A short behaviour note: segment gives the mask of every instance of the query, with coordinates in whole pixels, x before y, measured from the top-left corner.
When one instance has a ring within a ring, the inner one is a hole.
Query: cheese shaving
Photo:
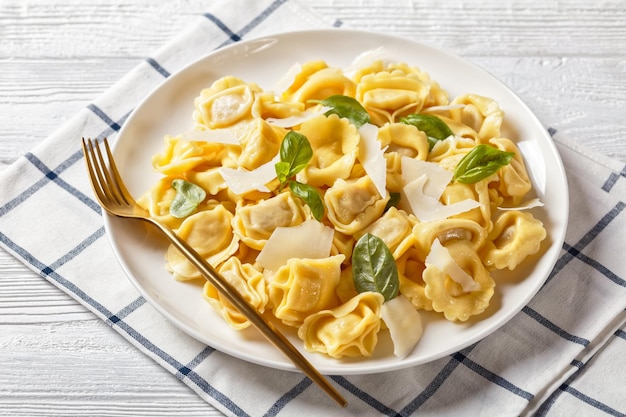
[[[275,229],[256,259],[260,266],[271,271],[275,271],[282,266],[286,264],[288,260],[292,258],[309,259],[321,259],[329,257],[334,233],[333,229],[313,219],[310,219],[297,226],[289,227],[279,227]]]
[[[406,297],[402,295],[398,296],[384,303],[381,309],[381,317],[389,330],[390,335],[394,346],[394,355],[399,358],[404,358],[413,350],[417,343],[421,339],[423,332],[423,327],[420,314]]]
[[[515,210],[524,210],[533,208],[538,207],[543,207],[544,203],[539,200],[541,199],[537,198],[534,198],[516,207],[499,207],[496,209],[504,211]]]
[[[290,128],[301,124],[309,120],[322,115],[331,110],[331,107],[323,106],[322,107],[312,111],[306,111],[296,116],[292,116],[285,118],[280,119],[278,118],[267,118],[266,121],[270,124],[280,127],[286,128]]]
[[[382,198],[386,197],[387,192],[386,187],[386,161],[384,157],[384,153],[387,147],[381,149],[380,143],[377,139],[379,128],[373,124],[367,123],[359,128],[360,137],[358,158],[377,189]]]
[[[439,200],[445,189],[452,178],[452,173],[434,163],[421,161],[406,157],[402,157],[402,176],[405,183],[403,190],[403,199],[407,201],[413,214],[422,222],[441,220],[471,210],[480,206],[479,202],[472,199],[468,199],[455,203],[447,205],[442,204]]]
[[[265,185],[277,177],[275,169],[275,164],[281,159],[277,154],[272,160],[251,171],[240,168],[236,169],[224,167],[219,168],[219,172],[232,192],[236,194],[243,194],[247,192],[255,190],[263,192],[267,192],[271,191]]]
[[[434,239],[430,252],[426,258],[425,262],[426,266],[431,265],[448,275],[451,279],[461,285],[465,292],[477,291],[481,289],[481,286],[457,264],[450,254],[447,248],[442,245],[439,239]]]

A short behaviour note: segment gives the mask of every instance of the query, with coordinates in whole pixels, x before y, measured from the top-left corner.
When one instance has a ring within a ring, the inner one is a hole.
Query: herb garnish
[[[399,291],[399,282],[397,266],[391,252],[382,239],[374,235],[367,233],[358,240],[353,250],[352,259],[352,270],[355,287],[359,293],[370,291],[377,292],[383,295],[385,301],[395,298]]]
[[[304,169],[313,156],[313,150],[306,136],[294,131],[289,131],[282,140],[279,152],[280,157],[280,161],[275,164],[275,168],[280,184],[280,190],[286,185],[288,185],[292,193],[303,200],[310,207],[312,214],[320,222],[324,214],[324,208],[320,194],[313,186],[296,181],[294,178],[297,173]]]
[[[170,214],[176,218],[182,218],[186,217],[196,210],[198,206],[206,197],[206,191],[197,185],[182,179],[174,179],[170,185],[176,190],[176,194],[170,206]]]
[[[454,134],[445,122],[437,116],[424,114],[411,114],[401,119],[400,122],[406,124],[414,126],[419,130],[424,132],[426,134],[429,145],[429,150],[432,150],[436,143],[445,139]]]
[[[326,112],[324,116],[328,116],[332,114],[336,114],[341,118],[346,118],[354,125],[359,128],[365,124],[370,122],[370,116],[364,107],[355,99],[351,97],[343,95],[334,95],[318,102],[324,106],[332,108]]]
[[[467,154],[461,160],[455,169],[453,179],[458,182],[466,184],[472,184],[488,177],[496,172],[501,168],[509,164],[515,153],[503,151],[482,143],[474,148]]]

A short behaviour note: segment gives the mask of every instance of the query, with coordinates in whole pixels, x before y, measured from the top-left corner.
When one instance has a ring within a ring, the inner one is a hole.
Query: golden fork
[[[275,346],[279,349],[300,369],[342,407],[346,406],[347,402],[326,379],[319,372],[289,341],[272,323],[267,320],[239,294],[237,290],[227,281],[189,245],[166,226],[154,219],[149,217],[147,212],[137,204],[126,188],[120,176],[116,166],[107,139],[103,140],[106,156],[101,150],[97,140],[83,139],[82,144],[88,172],[94,192],[101,206],[110,214],[118,217],[143,220],[155,225],[189,260],[216,289],[244,315]]]

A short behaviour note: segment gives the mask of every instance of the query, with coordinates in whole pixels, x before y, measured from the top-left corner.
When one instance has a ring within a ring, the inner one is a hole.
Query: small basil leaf
[[[295,181],[291,181],[289,184],[289,188],[294,195],[302,199],[309,207],[316,220],[321,221],[324,215],[324,211],[325,211],[321,196],[317,190],[313,186]]]
[[[313,151],[307,137],[294,131],[289,131],[282,140],[279,152],[281,161],[276,164],[276,171],[279,179],[283,184],[287,179],[292,177],[306,167],[313,155]]]
[[[186,217],[196,210],[198,206],[206,197],[206,192],[200,187],[190,182],[180,179],[173,179],[171,186],[176,190],[176,194],[170,206],[170,213],[173,217],[180,218]]]
[[[502,151],[489,145],[481,144],[472,149],[470,152],[463,157],[455,169],[453,179],[458,182],[468,184],[475,183],[490,176],[496,172],[501,168],[509,164],[515,153]]]
[[[336,114],[341,118],[346,118],[354,125],[359,128],[365,124],[370,122],[370,116],[363,106],[355,99],[351,97],[342,95],[332,95],[319,103],[325,106],[333,108],[325,113],[327,117],[332,114]]]
[[[419,130],[424,132],[427,136],[429,146],[429,150],[431,150],[437,142],[445,139],[454,134],[443,120],[436,116],[423,114],[412,114],[401,119],[400,122],[406,124],[414,126]]]
[[[281,184],[285,183],[289,177],[290,166],[289,162],[280,161],[275,164],[275,170],[278,178]]]
[[[384,297],[385,301],[395,298],[399,290],[399,282],[397,266],[391,252],[382,239],[371,234],[367,233],[358,240],[353,250],[352,259],[352,270],[355,287],[359,293],[370,291],[381,293]]]

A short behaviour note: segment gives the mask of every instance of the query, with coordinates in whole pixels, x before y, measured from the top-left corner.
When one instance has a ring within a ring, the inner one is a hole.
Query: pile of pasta
[[[139,201],[152,217],[171,227],[209,262],[261,313],[268,313],[295,331],[307,350],[322,353],[334,358],[371,356],[382,330],[390,329],[398,357],[408,355],[422,334],[419,311],[434,311],[447,320],[463,322],[486,311],[495,289],[493,270],[514,269],[528,257],[537,253],[546,234],[543,224],[524,207],[532,185],[517,145],[500,134],[505,113],[493,99],[469,93],[452,98],[428,74],[413,66],[376,59],[351,70],[332,67],[322,60],[294,65],[273,89],[262,89],[256,83],[225,75],[203,90],[195,100],[192,130],[165,137],[161,152],[153,157],[154,168],[164,175]],[[394,259],[398,282],[397,305],[384,310],[389,301],[377,291],[358,291],[353,279],[352,258],[354,246],[366,234],[382,239]],[[323,202],[323,217],[315,219],[310,206],[277,179],[275,168],[283,139],[292,131],[305,136],[313,149],[312,157],[294,179],[315,189]],[[513,155],[508,163],[478,182],[463,183],[450,178],[464,156],[481,144]],[[366,110],[370,121],[360,126],[323,106],[323,101],[335,95],[354,99]],[[202,294],[231,327],[242,330],[251,324],[207,282]],[[187,215],[177,216],[170,210],[179,190],[172,186],[177,179],[198,187],[206,193]],[[428,133],[402,120],[414,114],[437,116],[453,133],[433,143]],[[172,246],[165,255],[167,270],[178,280],[202,279],[198,271]]]

